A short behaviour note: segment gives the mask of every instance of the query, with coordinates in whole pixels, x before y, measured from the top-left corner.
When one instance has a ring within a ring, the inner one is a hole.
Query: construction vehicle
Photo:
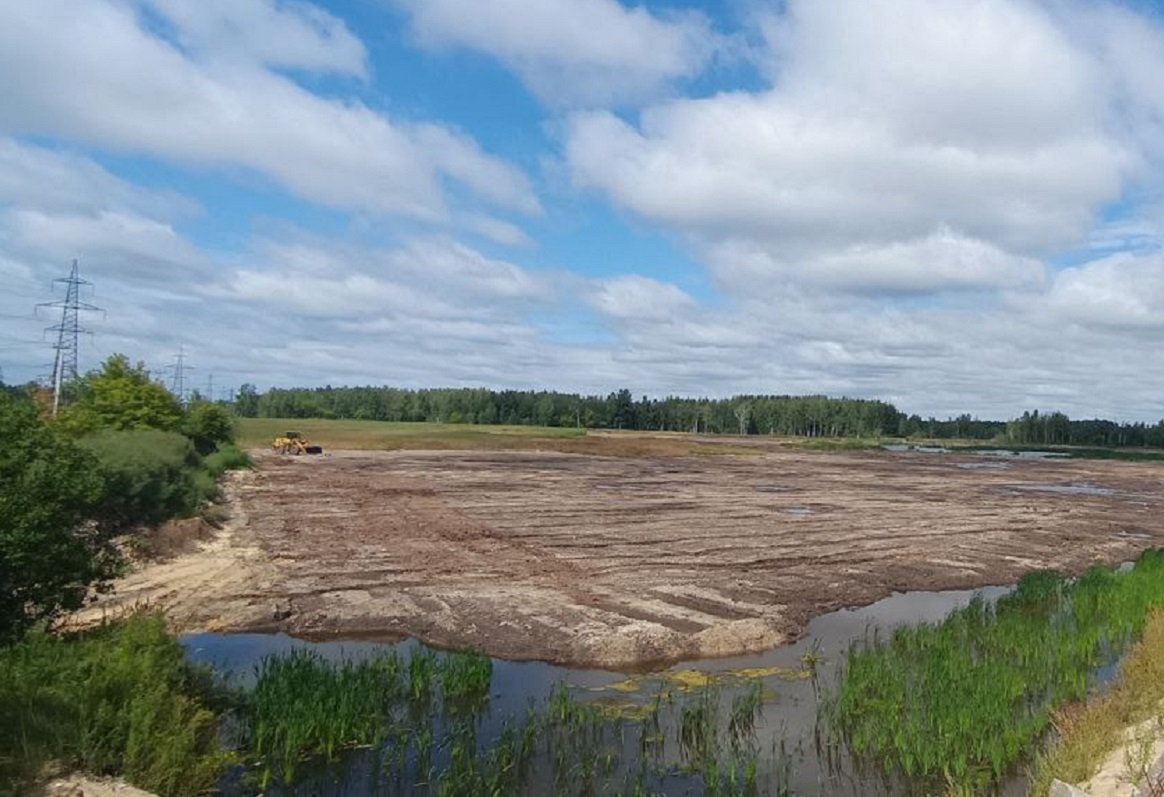
[[[273,449],[282,454],[291,454],[295,455],[306,454],[323,454],[323,447],[316,445],[311,445],[299,431],[287,431],[282,435],[275,438],[272,444]]]

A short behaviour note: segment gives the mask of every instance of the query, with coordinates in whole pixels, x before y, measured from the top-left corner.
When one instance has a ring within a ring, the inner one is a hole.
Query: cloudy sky
[[[1164,11],[1152,2],[1078,0],[572,0],[0,0],[0,362],[6,382],[24,381],[49,372],[53,313],[36,307],[76,257],[93,288],[82,297],[107,311],[85,319],[93,334],[80,342],[83,368],[117,351],[162,370],[184,349],[195,386],[357,384],[547,388],[605,393],[626,386],[638,394],[821,393],[889,399],[908,412],[1009,417],[1029,407],[1144,421],[1164,417],[1164,253]]]

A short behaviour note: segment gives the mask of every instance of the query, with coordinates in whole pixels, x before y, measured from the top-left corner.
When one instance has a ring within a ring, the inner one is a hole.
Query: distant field
[[[335,450],[543,450],[611,456],[755,455],[755,449],[682,434],[619,432],[589,432],[585,429],[554,427],[412,423],[349,420],[243,418],[238,421],[239,444],[246,448],[268,448],[275,437],[289,430],[300,431],[311,443]]]

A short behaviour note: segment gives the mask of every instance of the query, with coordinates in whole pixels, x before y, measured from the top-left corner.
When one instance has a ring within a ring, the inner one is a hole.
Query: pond
[[[602,742],[614,755],[602,761],[602,772],[585,775],[596,793],[714,794],[695,770],[701,742],[693,719],[711,713],[711,733],[732,763],[714,766],[752,766],[762,794],[832,795],[909,794],[904,784],[885,783],[875,772],[863,771],[834,745],[820,744],[817,724],[819,696],[835,682],[839,665],[852,642],[906,624],[939,621],[978,595],[991,602],[1009,589],[992,587],[976,591],[916,592],[896,594],[867,607],[837,611],[815,618],[800,641],[756,655],[682,663],[658,672],[632,674],[564,668],[544,663],[493,660],[488,700],[473,716],[472,740],[483,749],[495,744],[506,722],[528,716],[531,706],[546,707],[562,684],[577,704],[597,706],[610,719]],[[431,651],[416,641],[391,644],[363,641],[310,642],[278,634],[193,634],[182,639],[191,661],[210,665],[226,681],[242,688],[252,687],[264,658],[293,651],[309,651],[330,662],[356,661],[395,652],[403,661]],[[415,785],[422,777],[410,761],[396,760],[385,750],[364,749],[344,754],[330,763],[304,767],[281,793],[309,795],[424,794],[438,790]],[[550,742],[543,737],[524,789],[527,794],[554,793],[563,782]],[[660,707],[653,767],[647,773],[641,766],[642,721],[652,706]],[[757,700],[753,725],[736,734],[732,719],[751,698]],[[433,764],[446,767],[454,752],[437,743]],[[451,732],[452,720],[433,719],[432,731],[439,739]],[[254,789],[234,779],[223,787],[227,793],[244,794]],[[725,784],[744,775],[733,770],[722,775]],[[574,782],[564,792],[583,793]]]

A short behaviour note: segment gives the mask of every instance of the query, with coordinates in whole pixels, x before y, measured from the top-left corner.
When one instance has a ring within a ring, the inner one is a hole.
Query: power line
[[[80,325],[80,311],[105,313],[103,309],[80,300],[80,287],[91,283],[79,277],[78,261],[74,259],[69,277],[54,279],[52,284],[63,283],[66,287],[66,297],[61,301],[41,303],[37,307],[61,308],[61,322],[44,331],[57,333],[56,350],[52,376],[53,402],[53,417],[57,415],[60,403],[62,387],[67,383],[75,381],[78,375],[79,334],[90,332]]]

